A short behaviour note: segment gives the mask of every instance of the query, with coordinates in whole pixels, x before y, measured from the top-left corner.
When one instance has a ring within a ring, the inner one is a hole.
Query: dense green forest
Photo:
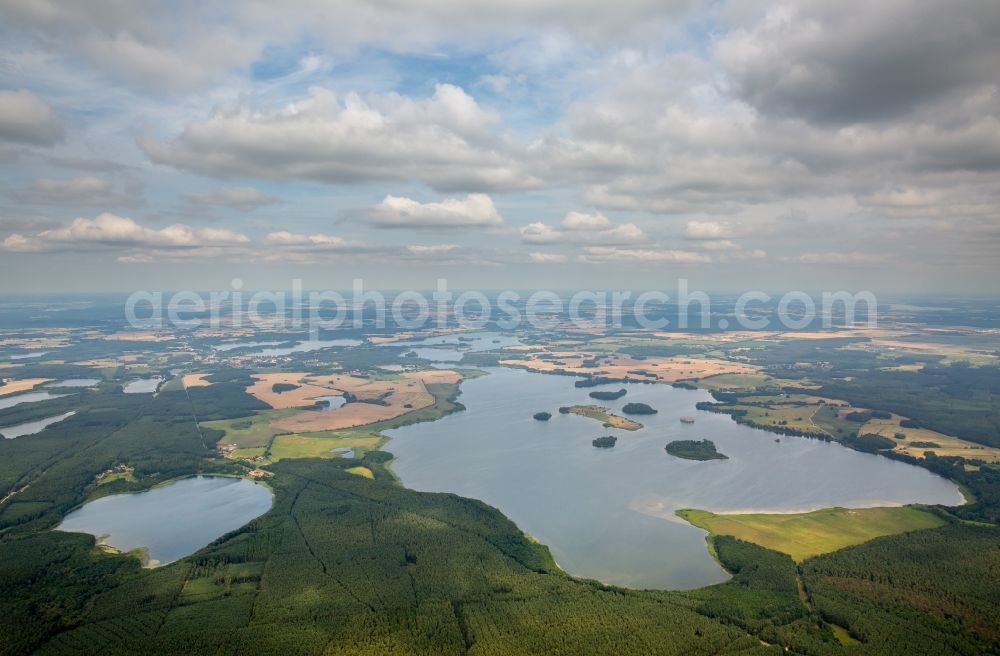
[[[211,373],[212,386],[129,395],[112,382],[54,399],[0,411],[4,424],[75,410],[77,414],[30,439],[0,440],[0,494],[18,493],[0,507],[0,654],[407,654],[902,654],[982,654],[1000,650],[1000,530],[994,525],[1000,505],[1000,475],[994,467],[966,468],[961,458],[928,458],[917,463],[965,485],[976,501],[955,509],[939,510],[950,522],[942,528],[888,537],[795,564],[787,556],[727,537],[712,537],[710,548],[734,577],[726,583],[688,592],[626,590],[564,575],[545,548],[527,537],[498,511],[476,500],[404,489],[386,467],[392,456],[376,450],[362,459],[284,460],[269,467],[276,502],[271,511],[188,558],[154,570],[140,569],[138,559],[96,548],[93,537],[50,531],[69,510],[96,496],[146,488],[169,479],[201,473],[245,473],[249,466],[216,457],[215,444],[222,433],[199,429],[198,420],[246,417],[267,407],[244,392],[251,379],[246,370],[221,368]],[[97,474],[122,463],[134,467],[135,479],[96,485]],[[376,476],[372,481],[345,471],[361,464]]]

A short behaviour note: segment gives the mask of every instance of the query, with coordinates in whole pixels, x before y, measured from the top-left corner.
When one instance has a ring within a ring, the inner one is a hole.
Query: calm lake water
[[[955,485],[920,468],[813,439],[784,437],[776,444],[774,434],[736,424],[727,416],[695,410],[697,401],[712,400],[708,392],[676,389],[667,385],[615,384],[593,388],[574,388],[574,378],[492,367],[488,376],[463,382],[460,400],[468,409],[434,422],[413,425],[386,432],[393,438],[386,448],[398,457],[392,466],[407,487],[424,491],[451,492],[485,501],[499,509],[523,530],[549,546],[558,564],[569,573],[627,587],[684,589],[722,582],[729,577],[707,552],[704,532],[675,517],[676,508],[698,508],[719,511],[803,511],[833,506],[862,507],[916,503],[960,504],[963,498]],[[558,406],[595,403],[618,410],[629,401],[649,403],[659,414],[633,417],[645,426],[634,432],[604,428],[591,418],[557,413]],[[703,462],[678,459],[666,453],[663,446],[671,440],[710,438],[729,459]],[[627,395],[613,402],[589,399],[589,391],[627,388]],[[619,439],[613,449],[595,449],[590,442],[601,435],[615,435]],[[532,419],[532,413],[549,411],[554,415],[548,423]],[[680,416],[695,416],[695,424],[680,424]]]
[[[270,509],[273,494],[265,487],[245,479],[218,477],[197,477],[182,480],[138,494],[120,494],[97,499],[70,513],[56,529],[61,531],[86,533],[96,536],[104,543],[124,552],[143,547],[147,549],[151,564],[167,564],[191,554],[227,532],[237,529]]]
[[[8,439],[12,439],[32,435],[40,432],[50,426],[66,419],[75,414],[75,411],[70,411],[63,414],[6,427],[0,427],[0,436]]]
[[[96,385],[102,381],[98,378],[76,378],[74,379],[69,379],[48,383],[45,387],[59,387],[70,388],[91,387]]]
[[[359,346],[363,341],[355,339],[335,339],[333,340],[308,340],[302,341],[290,347],[267,348],[255,351],[248,352],[248,355],[271,357],[276,356],[283,356],[295,353],[308,352],[332,347]]]
[[[129,382],[123,388],[123,393],[152,393],[156,391],[160,383],[163,382],[163,378],[150,378],[146,379],[140,379]]]
[[[41,391],[39,392],[30,392],[0,397],[0,410],[14,407],[23,403],[28,403],[35,402],[57,398],[63,395],[57,394],[53,394],[47,391]]]
[[[506,347],[521,344],[515,336],[508,336],[495,332],[478,332],[431,337],[418,340],[387,343],[388,346],[413,346],[412,351],[416,353],[418,357],[434,362],[458,362],[462,360],[466,352],[478,352]]]

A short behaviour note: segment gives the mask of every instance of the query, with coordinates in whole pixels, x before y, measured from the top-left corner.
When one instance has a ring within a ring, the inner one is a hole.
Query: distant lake
[[[328,412],[337,409],[345,404],[346,400],[343,395],[333,395],[329,396],[324,396],[316,397],[310,400],[318,403],[321,402],[325,402],[324,406],[321,411]]]
[[[11,360],[20,360],[38,358],[45,355],[50,351],[42,351],[36,352],[14,355],[7,356]]]
[[[48,427],[64,420],[75,414],[75,411],[70,411],[63,414],[6,427],[0,427],[0,436],[8,439],[12,439],[32,435],[40,432]]]
[[[124,552],[143,547],[147,549],[151,564],[166,564],[192,554],[217,538],[246,524],[269,510],[272,502],[272,493],[266,487],[244,479],[199,476],[178,481],[142,493],[115,495],[97,499],[70,513],[56,529],[60,531],[90,533],[104,543]]]
[[[87,387],[91,387],[96,385],[101,382],[102,379],[96,378],[77,378],[73,379],[69,379],[48,383],[45,387],[62,387],[66,388]]]
[[[507,336],[500,333],[485,331],[486,332],[467,333],[430,337],[418,340],[385,343],[386,346],[412,346],[411,350],[420,358],[435,362],[458,362],[462,360],[465,353],[486,351],[521,344],[515,336]]]
[[[47,391],[41,391],[37,392],[30,392],[0,397],[0,410],[10,408],[25,403],[35,402],[57,398],[64,395],[57,394],[53,394]]]
[[[250,348],[262,346],[271,346],[283,343],[282,341],[245,341],[241,342],[232,342],[213,345],[212,348],[217,351],[224,352],[240,348]]]
[[[574,388],[574,377],[540,374],[506,368],[489,368],[490,375],[463,382],[460,400],[468,409],[434,422],[416,424],[386,432],[393,440],[384,448],[398,456],[392,466],[406,486],[423,491],[450,492],[478,499],[497,507],[527,533],[549,546],[558,564],[569,573],[627,587],[686,589],[724,581],[729,577],[706,551],[705,532],[673,516],[677,508],[698,508],[719,511],[806,511],[830,506],[863,507],[916,503],[958,505],[963,499],[955,484],[918,467],[814,439],[786,437],[739,425],[728,416],[695,410],[695,403],[712,399],[707,392],[677,389],[661,384],[614,384],[593,388]],[[626,402],[644,402],[659,410],[658,414],[633,417],[646,427],[634,432],[604,428],[593,419],[557,412],[558,406],[597,403],[618,412]],[[674,458],[665,452],[664,445],[671,440],[710,438],[729,459],[703,462]],[[596,401],[588,397],[589,391],[627,389],[627,395],[614,401]],[[615,448],[594,449],[590,441],[605,434],[619,437]],[[546,410],[554,415],[548,423],[532,419],[533,413]],[[695,416],[695,424],[681,424],[680,416]]]
[[[164,380],[158,377],[156,378],[150,378],[134,380],[124,385],[123,389],[124,393],[152,393],[156,391],[159,385]]]
[[[326,348],[342,346],[358,346],[362,344],[362,340],[352,339],[335,339],[333,340],[307,340],[299,342],[290,347],[267,348],[247,353],[249,355],[269,357],[282,356],[303,352],[309,352]]]

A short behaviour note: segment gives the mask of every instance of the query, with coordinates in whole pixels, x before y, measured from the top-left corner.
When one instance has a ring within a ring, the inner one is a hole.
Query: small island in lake
[[[533,419],[541,421],[547,421],[552,417],[551,413],[542,411],[544,412],[538,412],[533,415]]]
[[[668,443],[665,448],[670,455],[684,459],[704,461],[718,459],[728,459],[727,456],[717,451],[714,443],[711,440],[705,439],[703,440],[679,440]]]
[[[627,414],[642,415],[647,415],[656,414],[658,411],[647,404],[631,402],[624,405],[622,411]]]
[[[611,448],[615,446],[618,437],[612,436],[604,436],[594,439],[592,442],[593,446],[599,448]]]
[[[623,388],[616,391],[594,391],[589,393],[589,397],[599,400],[615,400],[622,397],[628,392]]]
[[[611,413],[608,408],[596,405],[573,405],[575,406],[560,407],[559,412],[563,414],[575,414],[593,419],[601,422],[603,426],[607,427],[633,431],[641,429],[644,425],[633,420]]]

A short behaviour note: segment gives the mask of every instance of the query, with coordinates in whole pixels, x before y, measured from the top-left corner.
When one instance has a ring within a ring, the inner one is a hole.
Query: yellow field
[[[873,419],[864,424],[859,433],[872,433],[892,438],[898,433],[905,434],[905,439],[897,440],[896,450],[918,458],[923,458],[926,451],[931,451],[940,456],[957,456],[969,459],[976,459],[994,463],[1000,462],[1000,449],[983,445],[922,428],[905,428],[900,426],[901,416],[893,415],[891,419]],[[931,442],[941,446],[933,448],[913,446],[914,441]]]
[[[344,470],[350,473],[364,477],[364,478],[373,479],[375,478],[374,474],[370,468],[362,466],[355,466]]]
[[[31,378],[33,379],[12,380],[8,380],[6,384],[0,387],[0,396],[4,396],[31,390],[35,387],[51,380],[42,378]]]
[[[942,526],[946,522],[935,514],[912,507],[884,507],[861,509],[830,508],[807,513],[771,514],[716,514],[701,510],[679,510],[676,514],[694,525],[717,535],[727,535],[787,554],[798,563],[811,557],[865,542],[877,537]]]
[[[759,370],[755,366],[718,359],[688,356],[636,358],[627,356],[576,351],[561,352],[536,352],[531,354],[527,360],[502,360],[499,364],[541,372],[563,371],[586,376],[601,376],[619,379],[634,378],[670,382],[686,379],[699,379],[722,374],[754,374]],[[596,367],[583,366],[585,361],[597,358],[598,363]]]
[[[182,381],[184,387],[188,389],[198,387],[210,386],[212,383],[205,380],[205,377],[210,374],[188,374],[183,376]]]
[[[388,380],[364,378],[346,375],[325,376],[305,379],[308,384],[326,390],[328,394],[336,394],[340,391],[349,392],[362,402],[349,403],[328,412],[305,411],[273,423],[273,427],[282,431],[296,433],[338,430],[356,427],[387,420],[434,405],[434,397],[426,388],[426,384],[456,383],[462,379],[461,374],[447,369],[406,373]]]

